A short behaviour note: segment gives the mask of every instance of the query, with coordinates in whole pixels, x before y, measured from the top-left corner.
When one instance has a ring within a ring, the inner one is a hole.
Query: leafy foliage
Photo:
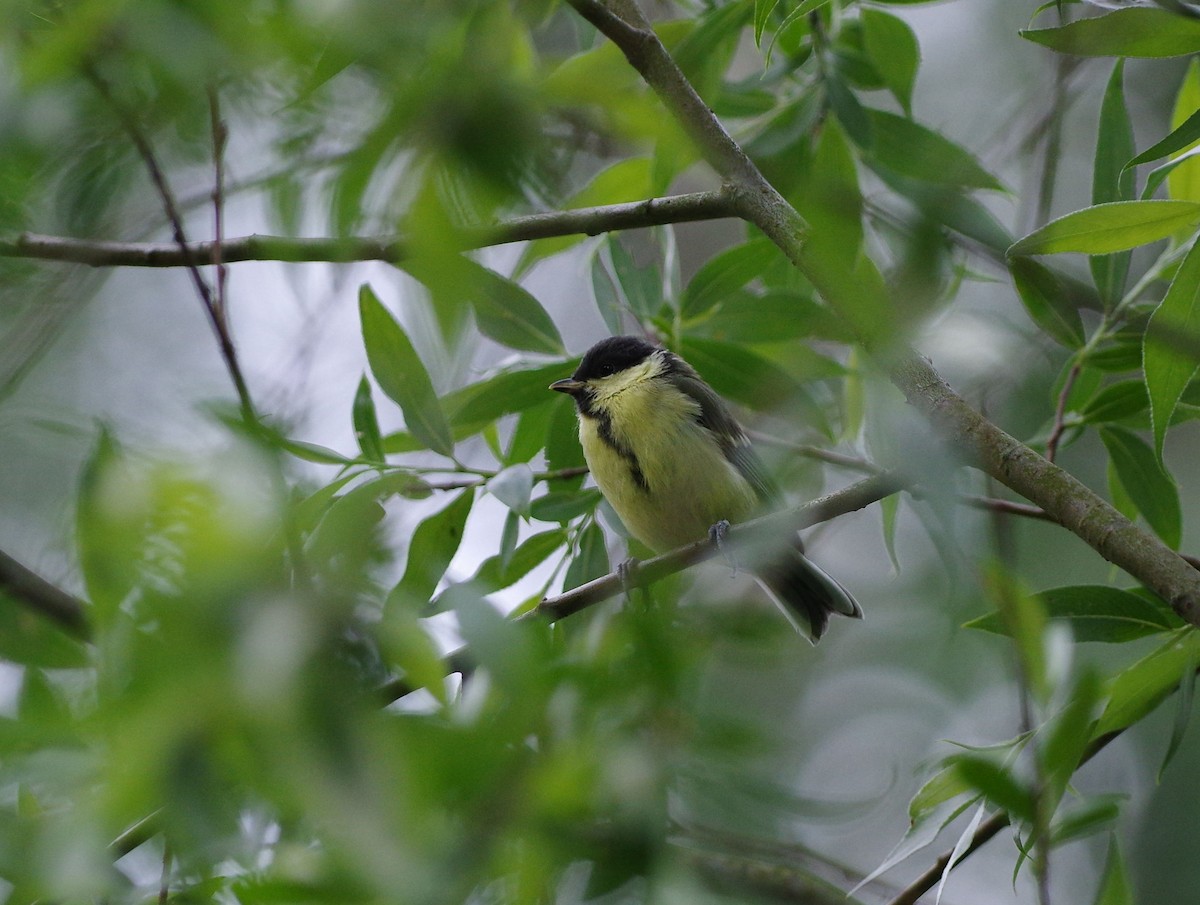
[[[120,432],[101,428],[79,472],[73,542],[93,640],[86,643],[23,609],[19,591],[0,585],[0,657],[20,675],[0,743],[0,873],[11,901],[143,901],[165,876],[164,897],[184,901],[584,901],[724,898],[709,875],[767,832],[788,841],[809,804],[777,774],[755,787],[770,729],[750,705],[713,694],[722,650],[742,669],[778,658],[780,622],[761,622],[717,580],[698,582],[699,605],[678,606],[678,579],[553,627],[528,613],[545,597],[607,575],[621,556],[618,521],[586,479],[572,402],[546,388],[572,372],[579,314],[666,343],[776,440],[788,495],[814,497],[826,476],[801,454],[865,472],[900,464],[916,483],[878,506],[886,554],[899,572],[910,555],[900,531],[915,513],[951,572],[958,558],[950,464],[896,426],[897,401],[863,351],[893,349],[962,312],[972,291],[999,286],[1039,364],[1012,366],[1011,418],[1023,440],[1048,455],[1100,456],[1113,504],[1177,551],[1189,536],[1168,433],[1200,412],[1196,144],[1200,139],[1200,75],[1187,69],[1163,134],[1138,154],[1126,98],[1126,56],[1148,59],[1136,78],[1159,78],[1161,59],[1200,51],[1199,20],[1168,4],[1140,5],[1021,31],[1038,52],[1114,58],[1098,112],[1090,201],[1014,239],[996,214],[1019,182],[925,111],[919,76],[926,34],[904,1],[744,0],[681,5],[652,27],[704,101],[803,220],[807,271],[755,227],[739,223],[691,257],[678,224],[618,234],[603,226],[543,231],[513,254],[478,252],[495,223],[534,213],[644,201],[710,177],[698,148],[610,40],[599,40],[568,5],[541,0],[318,4],[139,1],[0,6],[22,21],[0,41],[19,88],[0,151],[0,240],[27,230],[133,240],[141,228],[139,157],[152,156],[173,179],[213,165],[213,120],[228,119],[241,192],[262,204],[267,228],[345,237],[399,233],[406,292],[375,270],[357,292],[363,374],[340,417],[353,436],[347,449],[307,443],[284,417],[220,420],[212,453],[138,449]],[[1006,741],[935,757],[908,805],[909,831],[878,870],[847,854],[866,881],[958,829],[943,878],[999,814],[1016,828],[1015,866],[1044,877],[1054,848],[1111,832],[1123,797],[1076,786],[1078,768],[1178,692],[1181,703],[1163,768],[1181,748],[1198,665],[1197,634],[1166,601],[1114,578],[1097,556],[1090,576],[1031,593],[1004,546],[979,542],[964,555],[980,578],[955,601],[985,598],[954,643],[1011,652],[1018,674],[1010,690],[1026,722]],[[1130,871],[1111,841],[1094,901],[1132,902]],[[708,820],[727,838],[705,873],[697,844]],[[743,901],[762,884],[746,870],[726,898]],[[1090,284],[1054,255],[1087,255]],[[582,273],[552,298],[543,276]],[[770,856],[794,876],[804,874],[790,850]],[[17,272],[16,291],[37,299],[37,280]],[[844,443],[852,454],[813,453],[811,442]],[[748,77],[743,56],[753,42],[762,56]],[[1104,641],[1103,658],[1075,646]]]

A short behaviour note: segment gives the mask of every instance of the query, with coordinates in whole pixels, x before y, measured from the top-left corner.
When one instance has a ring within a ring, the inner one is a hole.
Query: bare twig
[[[199,259],[194,255],[186,237],[182,219],[169,184],[147,137],[132,112],[116,98],[107,82],[92,65],[86,65],[83,72],[117,117],[122,127],[134,145],[148,172],[171,226],[174,244],[181,255],[181,263],[187,270],[217,339],[221,354],[238,396],[244,420],[249,424],[258,423],[247,385],[238,360],[232,338],[212,291],[199,268]]]
[[[217,316],[228,332],[227,299],[226,289],[227,279],[227,267],[223,258],[222,248],[224,240],[224,209],[225,189],[224,156],[229,132],[220,114],[219,95],[215,86],[210,85],[208,91],[213,149],[214,183],[211,195],[213,207],[214,227],[211,260],[217,271],[217,277],[213,302]]]
[[[1050,462],[1054,462],[1059,444],[1065,430],[1065,414],[1069,396],[1081,371],[1081,365],[1077,360],[1072,366],[1066,377],[1057,401],[1052,430],[1046,442],[1045,458]]]
[[[91,634],[86,614],[87,606],[85,602],[55,586],[4,553],[0,550],[0,591],[12,599],[56,623],[72,636],[81,640],[87,640]]]

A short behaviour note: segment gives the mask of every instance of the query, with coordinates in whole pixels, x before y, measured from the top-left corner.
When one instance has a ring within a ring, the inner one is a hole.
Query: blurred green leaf
[[[466,521],[474,502],[474,490],[467,488],[438,512],[424,519],[413,532],[408,550],[406,567],[402,578],[388,594],[384,612],[421,606],[432,599],[436,587],[459,548],[465,529]]]
[[[954,763],[959,775],[966,784],[984,796],[990,803],[1012,815],[1014,819],[1030,823],[1034,821],[1036,810],[1034,793],[1015,776],[1012,768],[998,763],[991,759],[974,755],[962,755],[955,758]]]
[[[520,543],[506,562],[499,555],[490,557],[481,564],[472,581],[490,590],[497,590],[510,586],[522,578],[566,544],[567,534],[562,528],[536,533]]]
[[[1178,489],[1171,477],[1164,472],[1151,447],[1130,431],[1114,426],[1105,426],[1099,431],[1121,485],[1155,532],[1171,549],[1177,549],[1182,537],[1182,520]]]
[[[1108,702],[1093,733],[1093,738],[1099,738],[1133,724],[1151,712],[1177,688],[1185,677],[1185,673],[1200,661],[1200,633],[1188,627],[1181,630],[1157,649],[1117,675],[1110,686]]]
[[[869,110],[874,143],[867,151],[868,156],[900,175],[935,183],[941,183],[970,188],[1003,191],[1003,186],[993,175],[984,169],[970,152],[936,132],[905,117],[881,110]]]
[[[1121,803],[1127,797],[1122,795],[1101,795],[1089,797],[1074,807],[1064,806],[1056,814],[1049,833],[1052,841],[1056,846],[1080,839],[1086,838],[1110,827],[1119,816]]]
[[[878,71],[906,114],[911,116],[911,105],[912,91],[920,60],[920,48],[913,30],[900,18],[880,10],[863,8],[862,15],[865,48]]]
[[[1156,605],[1145,598],[1131,592],[1103,585],[1065,586],[1034,595],[1044,608],[1049,618],[1068,621],[1076,641],[1122,643],[1177,628],[1181,622],[1163,604]],[[999,612],[994,611],[965,623],[964,627],[1002,634],[1010,634]]]
[[[354,398],[352,409],[352,418],[356,439],[364,458],[373,461],[383,461],[384,457],[380,429],[368,379],[365,375],[361,379]]]
[[[591,281],[593,289],[593,296],[597,309],[612,335],[618,335],[622,332],[621,317],[624,307],[622,300],[613,279],[605,265],[599,252],[604,246],[598,246],[591,260]]]
[[[1200,661],[1194,660],[1185,666],[1180,682],[1171,736],[1158,771],[1157,779],[1160,783],[1164,772],[1179,751],[1191,717],[1197,678],[1197,667]]]
[[[1008,256],[1077,252],[1094,255],[1116,252],[1155,242],[1200,224],[1200,202],[1163,200],[1136,200],[1095,205],[1060,217],[1020,239],[1008,249]]]
[[[1103,690],[1099,676],[1094,668],[1085,667],[1075,682],[1067,703],[1039,733],[1043,740],[1036,749],[1042,768],[1042,777],[1045,784],[1042,802],[1048,813],[1055,811],[1090,743],[1090,729],[1095,719]]]
[[[1143,366],[1151,413],[1155,454],[1161,464],[1165,435],[1181,396],[1200,366],[1200,356],[1195,353],[1200,344],[1200,241],[1193,244],[1159,305],[1151,316],[1145,331]]]
[[[1110,840],[1109,848],[1094,905],[1134,905],[1135,901],[1132,887],[1115,837]]]
[[[922,786],[909,802],[908,811],[910,820],[914,825],[921,822],[947,802],[962,795],[972,792],[973,787],[959,771],[956,760],[952,760],[929,779]]]
[[[1062,26],[1019,31],[1022,37],[1061,53],[1083,56],[1110,56],[1159,58],[1177,56],[1200,51],[1200,20],[1174,14],[1161,9],[1139,7],[1120,9],[1102,16],[1080,19]]]
[[[1125,100],[1123,84],[1124,59],[1119,59],[1113,69],[1102,101],[1093,171],[1092,205],[1133,199],[1134,191],[1134,172],[1123,164],[1134,154],[1134,137]],[[1123,293],[1129,266],[1130,256],[1129,252],[1119,252],[1108,255],[1089,257],[1089,264],[1097,290],[1107,308],[1118,302]]]
[[[1068,348],[1079,349],[1084,343],[1084,332],[1080,315],[1065,288],[1053,271],[1038,262],[1025,258],[1014,258],[1009,260],[1009,266],[1018,295],[1028,314],[1045,333]]]
[[[449,425],[440,405],[427,372],[408,336],[385,308],[366,283],[360,289],[359,302],[365,346],[373,375],[385,393],[401,407],[409,430],[432,450],[452,457],[454,444]]]
[[[661,276],[656,262],[650,261],[641,266],[636,263],[632,255],[618,237],[610,235],[606,241],[614,271],[625,298],[633,312],[641,319],[649,318],[657,312],[662,303],[662,289]]]
[[[0,590],[0,659],[24,666],[58,669],[78,668],[87,664],[89,659],[87,647],[83,642],[69,636],[56,624],[24,607]]]

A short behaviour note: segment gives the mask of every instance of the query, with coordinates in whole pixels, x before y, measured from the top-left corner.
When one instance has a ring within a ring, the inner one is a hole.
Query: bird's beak
[[[584,382],[570,378],[559,380],[549,385],[549,389],[573,395],[580,393],[585,387]]]

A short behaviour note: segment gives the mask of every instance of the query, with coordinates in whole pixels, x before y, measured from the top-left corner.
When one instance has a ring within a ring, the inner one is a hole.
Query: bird
[[[689,363],[670,350],[636,336],[624,335],[603,339],[590,348],[571,377],[556,381],[548,388],[572,396],[577,410],[580,443],[593,480],[632,536],[659,553],[711,536],[719,544],[730,525],[778,507],[782,498],[747,435],[726,403]],[[755,575],[799,632],[815,644],[825,632],[831,613],[862,619],[863,611],[851,593],[805,555],[798,533],[754,568]]]

